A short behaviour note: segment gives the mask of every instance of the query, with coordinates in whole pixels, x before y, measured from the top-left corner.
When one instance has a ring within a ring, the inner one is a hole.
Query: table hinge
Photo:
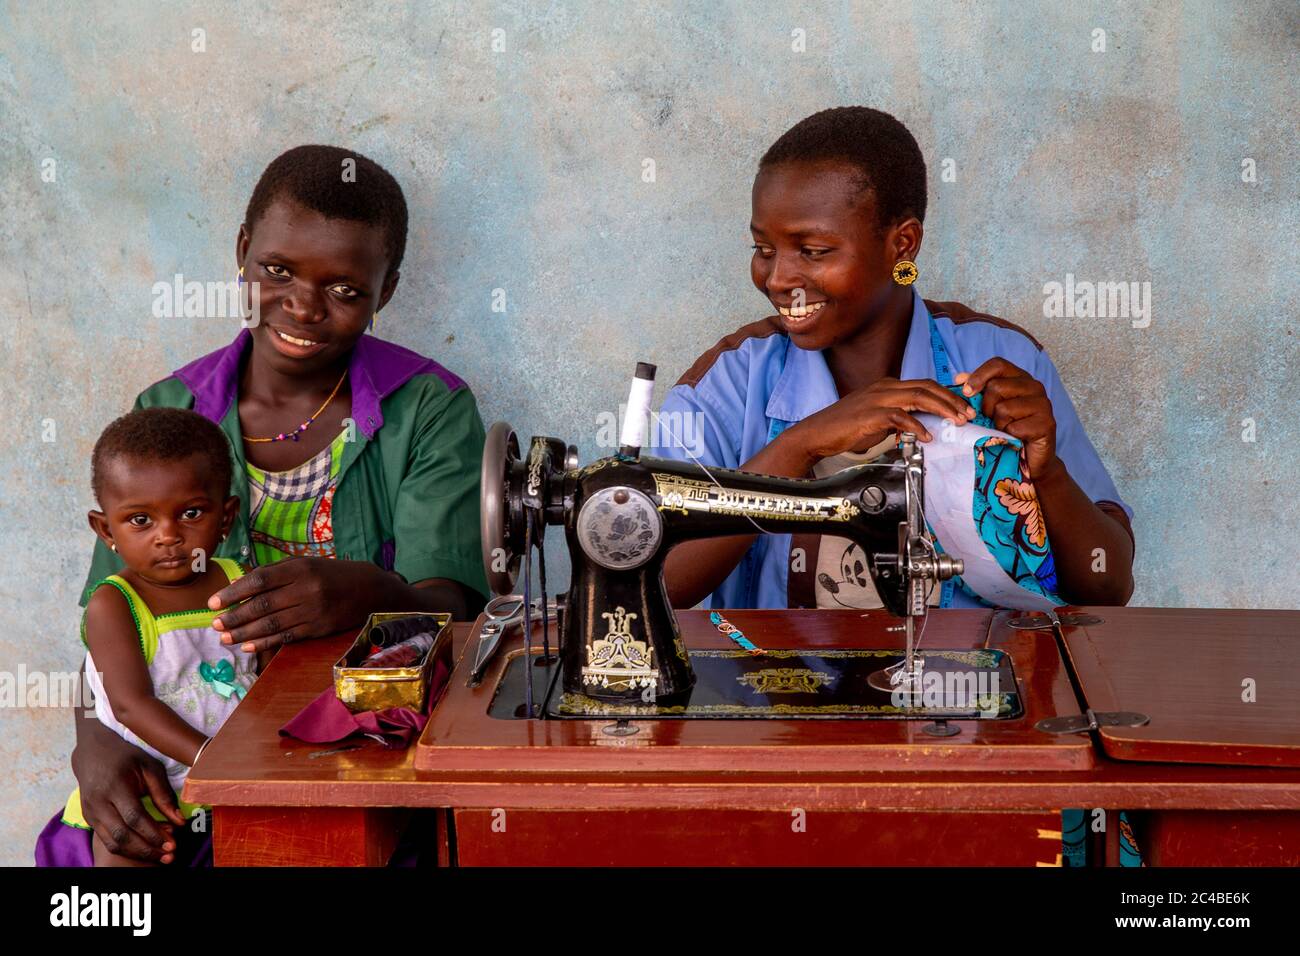
[[[1149,716],[1135,712],[1096,712],[1090,708],[1083,714],[1045,718],[1035,723],[1035,728],[1041,732],[1052,734],[1067,734],[1085,732],[1111,726],[1124,727],[1139,727],[1149,723]]]

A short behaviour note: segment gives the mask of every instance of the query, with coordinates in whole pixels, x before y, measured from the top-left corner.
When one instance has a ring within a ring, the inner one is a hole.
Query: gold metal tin
[[[371,614],[351,647],[333,666],[334,686],[337,697],[354,713],[404,706],[423,713],[436,663],[441,658],[451,670],[451,615],[447,613],[428,614],[421,612],[388,612]],[[428,615],[438,620],[439,626],[433,647],[419,664],[405,667],[381,668],[367,668],[359,666],[371,650],[370,632],[374,626],[390,620]]]

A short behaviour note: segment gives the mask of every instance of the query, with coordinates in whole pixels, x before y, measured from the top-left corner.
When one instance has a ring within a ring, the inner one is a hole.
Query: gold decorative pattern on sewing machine
[[[600,471],[616,463],[616,459],[610,458],[602,458],[591,463],[578,470],[575,475],[576,478],[582,478]]]
[[[860,513],[860,508],[848,499],[841,497],[814,497],[742,491],[723,488],[706,481],[685,478],[652,472],[661,511],[680,511],[683,515],[693,511],[754,517],[778,517],[788,520],[849,522]]]
[[[657,496],[660,498],[659,511],[679,511],[685,516],[690,510],[709,511],[710,491],[714,486],[709,482],[653,473]]]
[[[822,686],[829,687],[834,680],[834,675],[821,671],[815,671],[809,668],[763,668],[765,669],[746,673],[737,677],[737,681],[750,687],[756,694],[780,694],[817,693]]]
[[[546,447],[544,440],[539,440],[535,438],[529,453],[528,463],[526,493],[531,498],[535,498],[540,494],[542,479],[542,467],[545,459]]]
[[[627,718],[794,719],[817,718],[858,719],[1010,719],[1024,712],[1017,692],[1002,689],[1017,687],[1017,680],[1006,652],[989,649],[932,649],[919,652],[926,663],[926,681],[916,701],[899,701],[869,685],[866,679],[882,662],[900,659],[899,649],[873,648],[765,648],[762,660],[738,648],[696,648],[690,653],[698,680],[688,701],[637,698],[597,699],[583,692],[565,691],[548,702],[548,713],[556,718]]]
[[[603,612],[601,616],[608,622],[608,631],[604,638],[592,641],[587,648],[587,665],[581,668],[583,684],[595,684],[615,690],[627,690],[634,687],[653,688],[658,682],[652,659],[653,652],[647,642],[635,640],[630,626],[639,615],[627,612],[623,606],[619,606],[612,612]]]
[[[824,704],[820,705],[760,704],[747,705],[726,703],[674,705],[650,704],[620,704],[566,692],[560,695],[554,714],[563,717],[684,717],[746,717],[769,718],[786,716],[793,717],[899,717],[920,715],[928,719],[943,717],[969,719],[971,714],[956,708],[906,708],[890,705],[860,704]],[[1011,695],[1002,695],[1000,717],[1011,713]]]

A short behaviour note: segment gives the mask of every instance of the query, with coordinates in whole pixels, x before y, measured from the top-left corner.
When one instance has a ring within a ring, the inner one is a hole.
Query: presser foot
[[[870,674],[867,681],[872,688],[888,694],[916,698],[918,707],[921,693],[924,661],[918,654],[912,657],[911,668],[905,669],[906,661],[901,661]]]

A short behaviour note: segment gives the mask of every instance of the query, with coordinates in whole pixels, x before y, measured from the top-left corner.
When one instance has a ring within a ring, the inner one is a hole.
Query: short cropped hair
[[[98,438],[92,454],[92,490],[100,504],[109,462],[121,459],[158,463],[182,462],[194,456],[201,456],[204,466],[203,471],[220,490],[223,500],[231,485],[233,468],[228,440],[220,427],[210,420],[190,410],[170,407],[152,407],[135,410],[113,421]]]
[[[274,159],[259,178],[248,204],[244,224],[251,233],[257,221],[276,200],[287,198],[328,218],[361,222],[382,227],[390,274],[398,269],[404,256],[408,226],[408,211],[401,187],[390,173],[372,160],[354,151],[326,145],[303,145],[291,149]],[[346,160],[352,160],[354,165],[344,166]]]
[[[796,123],[769,148],[760,161],[759,169],[795,162],[843,161],[853,164],[861,173],[861,189],[872,192],[882,230],[908,217],[924,222],[927,198],[925,161],[917,142],[908,129],[891,115],[869,107],[851,106],[822,110]]]

